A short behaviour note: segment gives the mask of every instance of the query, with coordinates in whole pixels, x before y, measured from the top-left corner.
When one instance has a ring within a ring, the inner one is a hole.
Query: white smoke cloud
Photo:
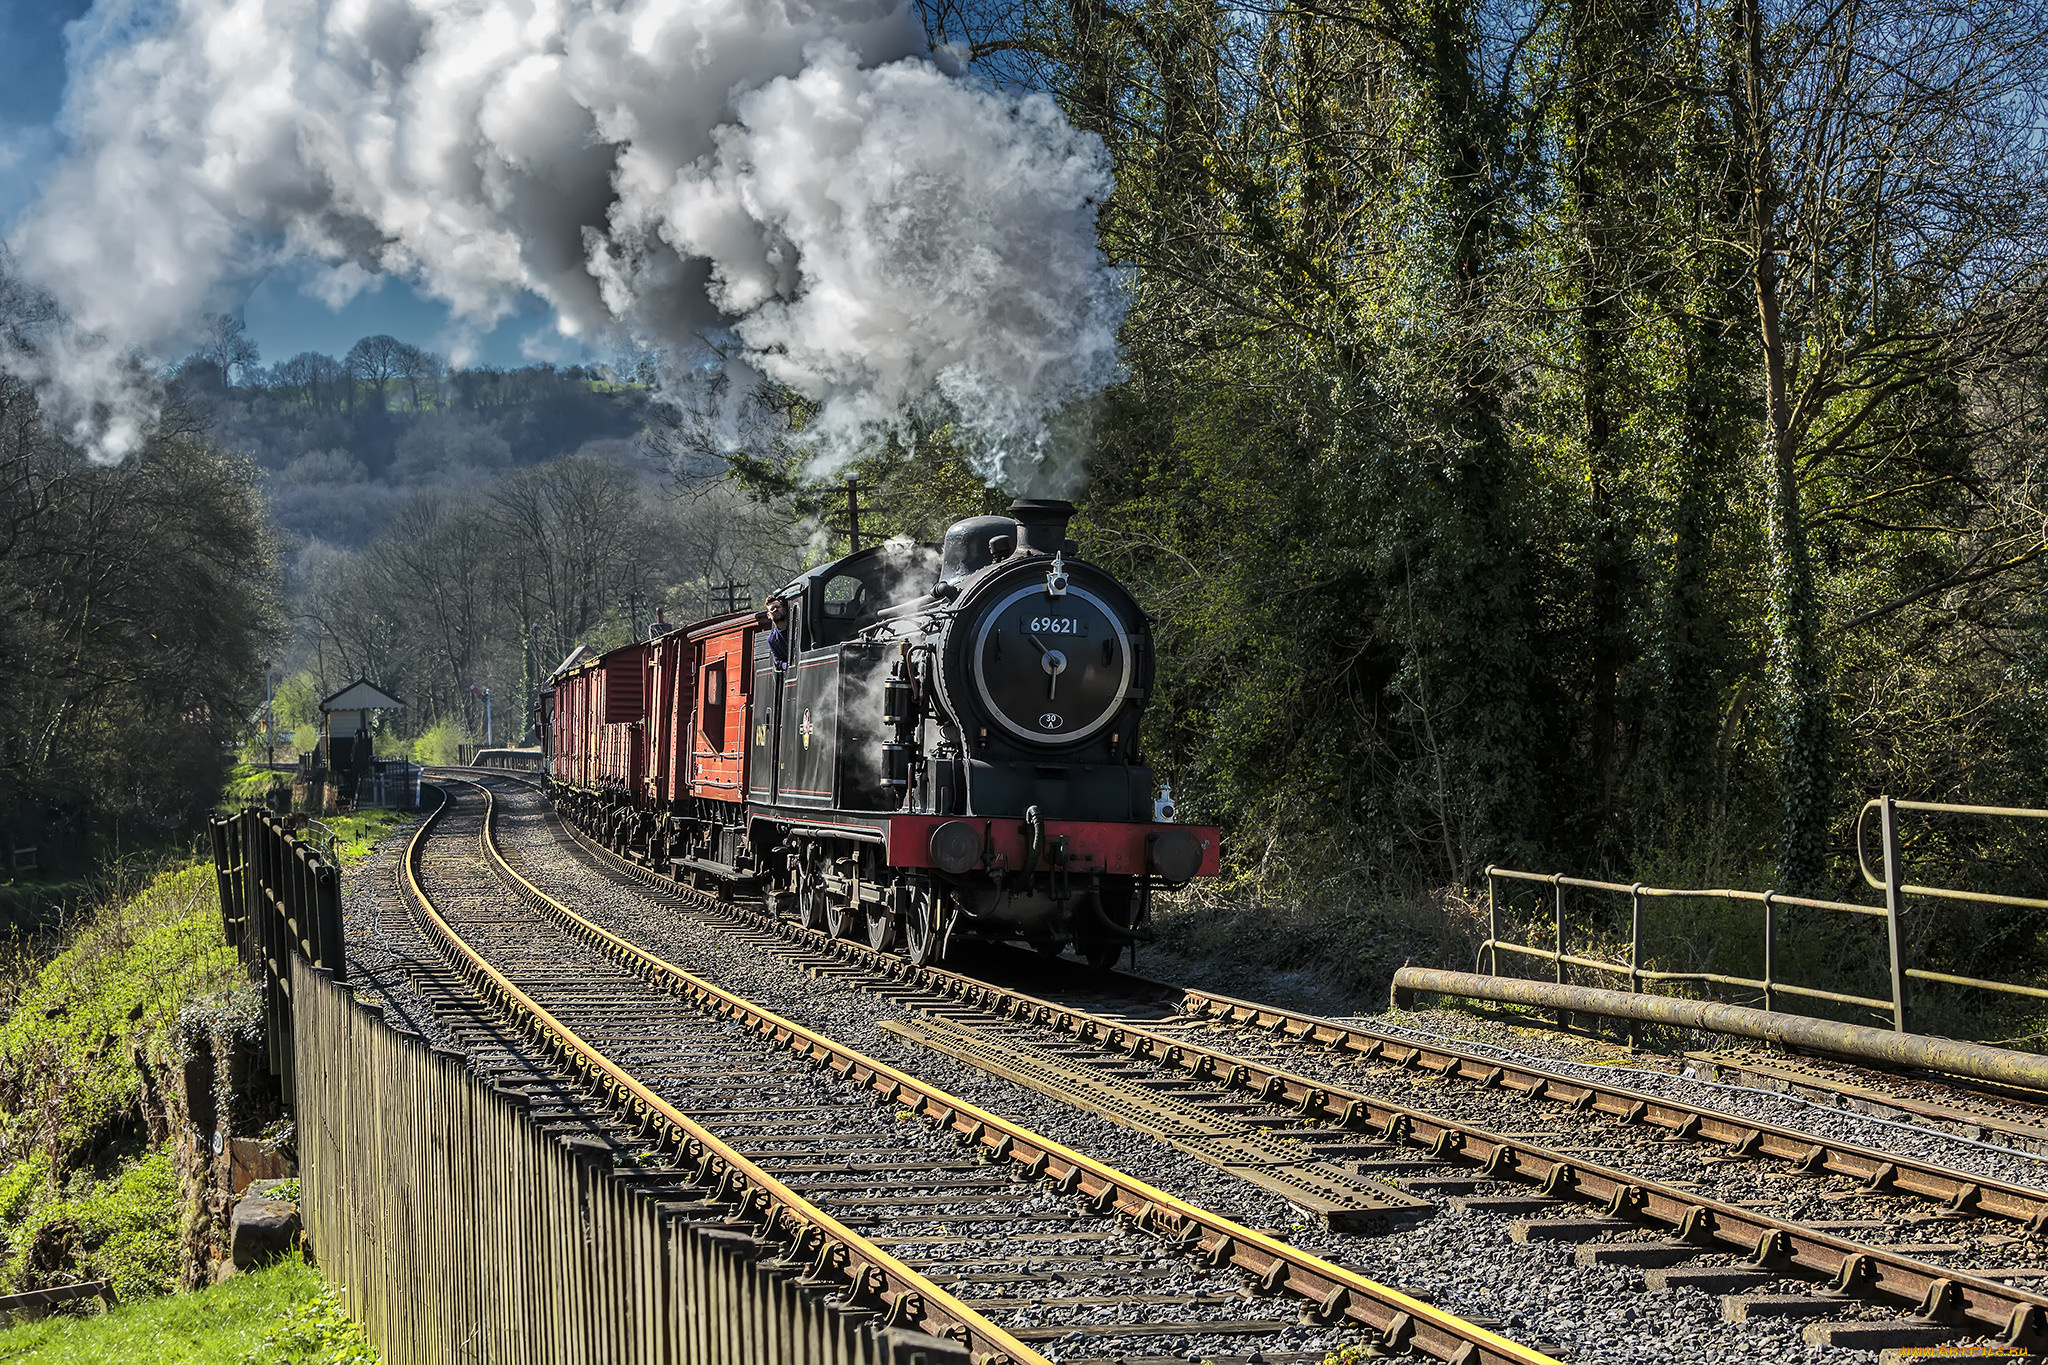
[[[892,0],[325,0],[100,0],[77,40],[67,118],[73,148],[10,241],[23,276],[55,297],[71,321],[62,342],[0,359],[44,383],[54,412],[106,459],[134,448],[151,410],[121,358],[170,353],[202,312],[231,307],[259,272],[294,259],[320,263],[339,298],[384,271],[403,275],[453,307],[463,327],[486,328],[534,292],[552,307],[563,335],[691,354],[713,335],[736,362],[821,404],[805,437],[825,460],[841,457],[914,404],[950,401],[989,472],[1017,486],[1042,485],[1075,410],[1113,378],[1122,295],[1094,242],[1093,207],[1111,188],[1105,152],[1042,96],[1011,96],[952,77],[956,54],[930,54],[912,8]]]

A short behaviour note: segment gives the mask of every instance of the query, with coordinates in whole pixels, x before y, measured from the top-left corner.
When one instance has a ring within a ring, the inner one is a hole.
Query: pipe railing
[[[1908,981],[1921,980],[2027,998],[2048,999],[2048,989],[1907,966],[1902,914],[1908,897],[2048,911],[2048,900],[1907,882],[1899,841],[1898,814],[1908,812],[1999,818],[2048,819],[2048,810],[1899,800],[1883,795],[1864,803],[1855,823],[1858,868],[1867,884],[1885,894],[1882,906],[1798,896],[1775,890],[1754,891],[1719,888],[1666,888],[1488,866],[1488,936],[1475,953],[1474,968],[1484,959],[1491,974],[1499,975],[1501,954],[1551,963],[1554,984],[1565,985],[1567,967],[1625,979],[1630,991],[1641,991],[1646,983],[1713,985],[1760,991],[1765,1011],[1776,1010],[1781,996],[1867,1008],[1889,1016],[1894,1032],[1908,1032]],[[1761,905],[1763,970],[1758,978],[1716,972],[1652,970],[1643,966],[1645,904],[1654,900],[1713,900]],[[1778,961],[1782,909],[1787,907],[1884,920],[1890,998],[1861,995],[1785,981]],[[1630,897],[1630,933],[1625,964],[1567,951],[1566,891],[1575,889]],[[1501,935],[1501,881],[1546,885],[1553,888],[1550,946],[1514,942]],[[1872,869],[1866,853],[1865,829],[1873,812],[1879,817],[1882,875]]]

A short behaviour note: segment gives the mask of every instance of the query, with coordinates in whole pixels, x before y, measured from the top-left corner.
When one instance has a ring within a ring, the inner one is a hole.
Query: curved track
[[[748,1226],[848,1302],[900,1325],[963,1341],[985,1361],[1036,1362],[1039,1345],[1085,1335],[1090,1358],[1159,1359],[1161,1347],[1214,1359],[1321,1360],[1325,1351],[1289,1349],[1309,1336],[1463,1362],[1547,1362],[1548,1356],[1198,1207],[710,984],[608,932],[534,886],[494,837],[495,796],[474,783],[419,828],[401,877],[423,933],[493,1015],[508,1022],[584,1092],[598,1096],[633,1142],[633,1175],[673,1172],[695,1201]]]
[[[631,864],[574,831],[591,866],[652,889],[834,979],[936,1017],[925,1043],[1025,1082],[1016,1055],[1029,1052],[1114,1078],[1138,1074],[1176,1081],[1178,1093],[1258,1111],[1257,1123],[1374,1137],[1393,1149],[1380,1168],[1409,1188],[1455,1197],[1488,1211],[1527,1214],[1527,1237],[1581,1241],[1581,1263],[1643,1266],[1649,1286],[1746,1291],[1770,1310],[1817,1315],[1865,1304],[1907,1316],[1846,1321],[1828,1340],[1846,1346],[1923,1331],[1929,1340],[1981,1337],[2040,1349],[2048,1328],[2048,1299],[2023,1286],[2048,1275],[2048,1193],[2004,1181],[1468,1049],[1109,973],[1033,995],[1011,983],[1032,969],[999,962],[985,977],[923,967],[725,901]],[[1674,1147],[1700,1151],[1694,1162],[1782,1171],[1780,1185],[1818,1197],[1833,1217],[1784,1217],[1774,1205],[1813,1205],[1814,1199],[1733,1200],[1649,1175]],[[1514,1103],[1562,1121],[1572,1141],[1598,1143],[1600,1157],[1443,1112],[1450,1092],[1497,1112]],[[1427,1105],[1397,1102],[1353,1088],[1365,1076],[1415,1078],[1451,1088]],[[1218,1029],[1238,1029],[1235,1052],[1213,1046]],[[1590,1204],[1597,1217],[1564,1217]]]

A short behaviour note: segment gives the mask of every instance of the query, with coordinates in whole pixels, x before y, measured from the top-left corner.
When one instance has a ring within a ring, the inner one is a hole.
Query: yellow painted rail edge
[[[494,846],[495,801],[490,801],[481,835],[485,855],[529,903],[548,910],[587,943],[650,981],[664,981],[703,1008],[733,1020],[805,1056],[826,1061],[838,1073],[1002,1158],[1020,1163],[1031,1176],[1052,1180],[1065,1193],[1085,1197],[1100,1214],[1120,1213],[1215,1265],[1233,1265],[1250,1273],[1267,1292],[1287,1291],[1307,1300],[1324,1321],[1346,1318],[1378,1331],[1392,1348],[1421,1352],[1460,1365],[1557,1365],[1554,1359],[1348,1269],[1202,1209],[730,993],[601,928],[540,889],[504,861]]]
[[[511,1013],[521,1015],[561,1063],[586,1072],[610,1103],[649,1130],[658,1130],[693,1166],[717,1172],[722,1197],[737,1201],[743,1218],[767,1224],[769,1238],[789,1243],[789,1260],[811,1261],[810,1278],[842,1281],[848,1302],[880,1304],[886,1325],[910,1328],[965,1344],[985,1365],[1050,1365],[1044,1358],[918,1273],[821,1210],[661,1098],[591,1046],[479,956],[436,911],[418,880],[417,862],[428,834],[449,806],[445,802],[415,831],[402,866],[406,888],[465,977]],[[487,820],[494,811],[487,788]]]

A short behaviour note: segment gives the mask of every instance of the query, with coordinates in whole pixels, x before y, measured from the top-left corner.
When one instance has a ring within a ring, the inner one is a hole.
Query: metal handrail
[[[1483,959],[1497,976],[1500,952],[1551,962],[1556,983],[1564,985],[1567,966],[1626,978],[1632,991],[1647,983],[1689,982],[1761,990],[1766,1010],[1775,1008],[1778,994],[1869,1008],[1890,1014],[1896,1032],[1907,1032],[1907,980],[1921,980],[2027,998],[2048,999],[2048,989],[1906,966],[1900,916],[1907,896],[2048,910],[2048,900],[1904,882],[1896,816],[1901,811],[2002,818],[2048,819],[2048,810],[1900,800],[1884,795],[1866,802],[1857,815],[1854,832],[1859,869],[1867,885],[1885,892],[1885,905],[1878,906],[1789,895],[1775,890],[1753,891],[1724,888],[1666,888],[1488,866],[1488,935],[1475,952],[1475,971]],[[1656,899],[1709,899],[1760,904],[1764,911],[1764,973],[1761,979],[1714,973],[1646,970],[1641,964],[1644,901]],[[1891,998],[1887,1000],[1793,984],[1777,979],[1778,907],[1796,907],[1886,920]],[[1632,929],[1626,966],[1565,952],[1565,890],[1569,888],[1630,896]],[[1547,949],[1501,939],[1496,879],[1552,886],[1555,893],[1551,946]],[[1872,871],[1865,850],[1865,827],[1872,811],[1880,816],[1884,876]]]
[[[1866,883],[1876,889],[1885,890],[1887,883],[1871,870],[1865,855],[1864,829],[1867,818],[1873,810],[1891,809],[1946,814],[1961,814],[1994,817],[2048,819],[2048,810],[1895,800],[1887,796],[1868,800],[1859,811],[1855,824],[1854,837],[1859,869]],[[1897,889],[1903,893],[1933,898],[2034,909],[2048,909],[2048,900],[1902,883]]]
[[[336,851],[341,840],[336,830],[319,820],[307,819],[301,838],[311,845],[330,863],[336,862]]]

